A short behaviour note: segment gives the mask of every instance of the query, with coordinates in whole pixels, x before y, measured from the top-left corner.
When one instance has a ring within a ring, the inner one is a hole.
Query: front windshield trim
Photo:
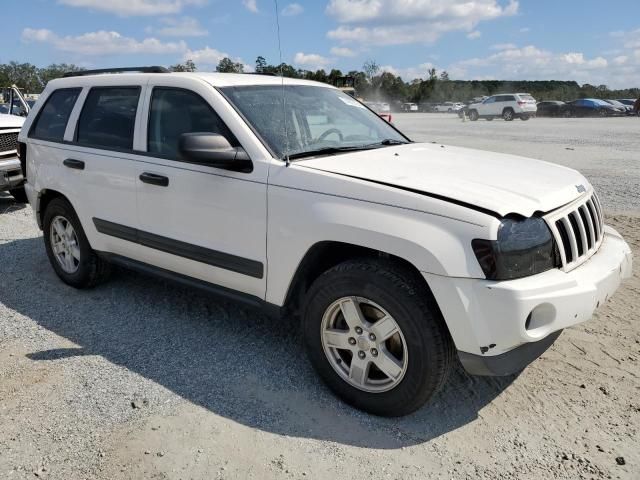
[[[225,91],[228,88],[236,88],[239,86],[229,85],[222,87],[216,86],[214,88],[225,100],[241,118],[265,148],[269,152],[273,159],[283,162],[288,163],[287,158],[287,154],[278,155],[252,123],[234,102],[229,97]],[[378,113],[373,110],[366,105],[355,98],[350,97],[361,105],[367,110],[374,114],[377,119],[392,129],[408,143],[415,143],[409,138],[394,125],[381,118]],[[251,85],[243,85],[240,87],[268,87],[272,84],[253,84]],[[323,88],[339,90],[329,85],[319,85],[315,88]],[[388,145],[381,143],[378,148],[384,148],[398,145]],[[350,153],[347,149],[346,151],[333,154],[344,153]],[[333,155],[332,153],[318,155]],[[290,87],[297,85],[286,85]]]

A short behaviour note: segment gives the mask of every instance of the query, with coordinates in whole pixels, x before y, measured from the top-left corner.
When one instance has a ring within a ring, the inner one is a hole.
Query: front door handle
[[[69,168],[81,170],[84,170],[85,166],[85,162],[83,161],[72,159],[66,159],[63,161],[63,165]]]
[[[165,176],[160,175],[146,172],[144,172],[139,177],[142,182],[153,185],[165,187],[169,186],[169,178]]]

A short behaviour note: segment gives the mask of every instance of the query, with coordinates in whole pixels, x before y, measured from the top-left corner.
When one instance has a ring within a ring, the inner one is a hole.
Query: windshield
[[[386,144],[407,143],[408,139],[399,133],[384,120],[353,98],[337,90],[331,88],[301,85],[286,86],[284,89],[285,99],[283,106],[283,87],[279,85],[260,85],[256,86],[225,87],[220,89],[278,158],[289,156],[301,157],[306,153],[336,151],[342,149],[349,150],[380,147]]]

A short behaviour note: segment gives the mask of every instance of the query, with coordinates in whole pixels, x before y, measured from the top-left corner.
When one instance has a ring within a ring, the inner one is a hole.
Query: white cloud
[[[435,68],[434,64],[430,62],[426,62],[414,67],[400,68],[389,65],[381,66],[380,68],[380,72],[387,72],[400,77],[407,82],[417,79],[424,79],[428,78],[428,71],[433,68]]]
[[[116,14],[122,16],[141,16],[166,15],[180,13],[185,6],[206,4],[208,0],[58,0],[58,3],[70,6],[85,8]]]
[[[208,35],[208,31],[202,27],[197,19],[185,16],[180,18],[169,17],[161,19],[162,27],[157,29],[147,29],[151,33],[155,33],[162,36],[189,37],[204,36]]]
[[[515,44],[511,43],[502,43],[500,44],[495,44],[490,47],[491,50],[501,50],[516,49],[517,47]]]
[[[531,28],[527,27],[522,27],[524,28],[520,28],[519,31],[521,33],[529,33],[531,30]]]
[[[207,46],[202,49],[196,50],[187,50],[183,55],[183,61],[191,60],[195,63],[199,70],[214,70],[220,61],[225,58],[231,58],[234,62],[243,64],[245,72],[253,71],[253,67],[247,64],[239,57],[233,57],[229,54]]]
[[[166,43],[154,38],[146,38],[140,41],[129,37],[125,37],[114,31],[103,31],[91,32],[76,36],[60,36],[50,30],[25,28],[22,33],[22,40],[27,43],[36,42],[49,44],[58,50],[83,55],[145,54],[162,54],[179,53],[184,51],[188,48],[183,41]]]
[[[575,80],[581,83],[607,83],[612,73],[609,61],[600,55],[589,59],[581,52],[565,52],[561,53],[544,50],[532,45],[519,48],[512,45],[501,45],[497,52],[485,57],[477,57],[457,62],[450,66],[450,70],[456,72],[461,78],[489,78],[503,80]]]
[[[331,54],[340,57],[353,57],[357,55],[357,53],[353,50],[347,47],[333,47],[330,51]]]
[[[257,4],[257,0],[242,0],[242,2],[246,9],[253,13],[258,13],[259,11]]]
[[[365,43],[371,45],[394,45],[414,43],[432,43],[445,33],[455,31],[465,31],[473,34],[476,25],[481,22],[516,14],[518,10],[518,1],[510,0],[504,5],[495,0],[330,0],[326,10],[328,14],[334,17],[340,25],[327,33],[328,37],[336,41]]]
[[[318,54],[306,54],[303,52],[299,52],[295,54],[294,60],[294,64],[301,67],[313,69],[319,69],[326,68],[330,64],[332,60],[326,57],[322,56]]]
[[[296,16],[302,13],[303,13],[304,9],[300,4],[296,3],[292,3],[283,8],[282,13],[283,16]]]
[[[475,30],[466,35],[468,39],[474,40],[480,38],[482,35],[481,31]]]

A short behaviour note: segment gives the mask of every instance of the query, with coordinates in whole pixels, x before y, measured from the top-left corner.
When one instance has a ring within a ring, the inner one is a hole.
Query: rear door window
[[[86,99],[78,122],[76,140],[80,144],[100,148],[119,150],[132,150],[136,115],[140,93],[140,87],[97,87],[91,89]]]
[[[47,99],[32,127],[30,137],[44,140],[62,142],[69,118],[81,90],[80,88],[73,88],[71,89],[60,89],[53,92]]]

